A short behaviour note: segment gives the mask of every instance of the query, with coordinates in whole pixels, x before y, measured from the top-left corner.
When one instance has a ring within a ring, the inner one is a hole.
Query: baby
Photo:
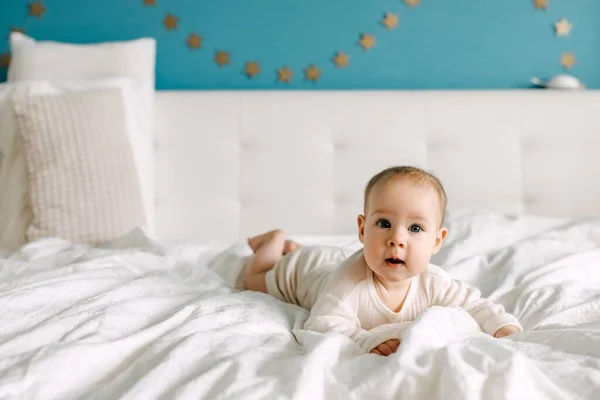
[[[435,176],[415,167],[402,166],[389,168],[372,177],[366,187],[364,197],[364,215],[358,215],[358,235],[363,247],[349,257],[336,247],[303,247],[285,238],[284,232],[277,230],[249,239],[248,243],[255,253],[247,265],[243,278],[246,289],[268,293],[284,301],[302,306],[311,312],[304,329],[320,332],[336,332],[346,335],[356,342],[364,351],[386,356],[395,352],[399,345],[399,325],[413,321],[428,308],[434,306],[461,307],[471,315],[483,331],[498,338],[524,330],[518,320],[501,306],[481,297],[480,292],[467,284],[453,279],[442,269],[430,263],[431,256],[438,252],[449,231],[443,226],[446,204],[446,196],[443,186]]]

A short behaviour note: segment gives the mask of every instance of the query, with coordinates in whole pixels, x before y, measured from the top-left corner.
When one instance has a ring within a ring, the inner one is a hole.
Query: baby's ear
[[[361,243],[365,243],[363,241],[364,237],[365,219],[364,215],[360,214],[357,218],[358,229],[358,233],[359,239]]]
[[[446,227],[442,227],[437,231],[434,249],[433,250],[433,254],[436,254],[440,249],[448,233],[448,229]]]

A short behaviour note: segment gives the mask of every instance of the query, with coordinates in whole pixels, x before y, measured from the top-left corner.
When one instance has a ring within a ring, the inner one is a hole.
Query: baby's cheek
[[[422,241],[413,249],[415,250],[412,255],[415,262],[420,265],[423,264],[428,264],[432,254],[434,246],[428,241]]]
[[[434,233],[427,232],[427,233],[421,236],[418,241],[420,246],[423,246],[424,250],[424,251],[428,251],[432,250],[435,246],[436,242],[436,234]]]
[[[365,253],[365,259],[368,265],[371,266],[372,266],[376,264],[377,256],[376,251],[375,253],[372,249],[367,253]]]

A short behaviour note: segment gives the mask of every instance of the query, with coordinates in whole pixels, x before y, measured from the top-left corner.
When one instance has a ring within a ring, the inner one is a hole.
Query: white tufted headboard
[[[450,208],[485,209],[510,213],[529,213],[558,216],[600,216],[600,91],[557,92],[540,90],[534,91],[325,92],[321,91],[249,92],[158,92],[156,103],[156,149],[157,233],[166,239],[235,240],[263,230],[282,227],[292,234],[355,234],[356,216],[361,212],[363,188],[369,176],[389,165],[410,164],[423,167],[440,176],[448,192]]]

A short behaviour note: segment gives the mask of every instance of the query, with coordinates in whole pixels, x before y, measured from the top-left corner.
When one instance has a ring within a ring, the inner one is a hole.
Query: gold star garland
[[[46,10],[44,6],[41,1],[36,1],[38,2],[28,3],[27,8],[28,6],[28,15],[31,16],[41,19]]]
[[[385,12],[379,23],[389,31],[393,30],[399,27],[399,15],[391,12]],[[366,53],[376,46],[376,39],[374,34],[368,33],[362,33],[357,43]],[[322,71],[313,63],[303,69],[305,80],[315,82],[319,81]],[[276,81],[282,83],[290,84],[294,74],[288,65],[276,70]],[[337,69],[343,68],[348,66],[351,55],[338,50],[331,59]],[[556,36],[569,36],[572,27],[571,23],[564,18],[554,24],[555,32]],[[250,79],[254,79],[261,71],[258,61],[246,61],[243,73]],[[219,49],[214,57],[214,61],[220,68],[230,64],[230,53]],[[564,53],[561,57],[560,64],[565,68],[570,70],[576,62],[574,53]],[[201,37],[191,33],[187,40],[190,50],[201,47]],[[535,9],[540,10],[547,10],[548,6],[549,0],[531,0]],[[177,29],[177,19],[174,19],[170,25],[166,22],[168,18],[175,18],[169,13],[163,22],[168,30]],[[411,8],[417,7],[421,4],[421,0],[404,0],[404,3]],[[155,5],[156,0],[143,0],[145,6]]]
[[[541,9],[546,10],[548,7],[548,0],[533,0],[534,7],[537,9]]]
[[[175,16],[170,13],[168,13],[165,17],[163,21],[163,23],[167,31],[175,30],[179,28],[178,27],[179,18]]]
[[[554,24],[556,36],[569,36],[572,28],[572,25],[564,18],[563,17],[560,21]]]
[[[315,64],[311,64],[309,67],[304,69],[305,78],[308,82],[309,81],[317,82],[322,72],[319,70]]]
[[[186,41],[187,44],[190,50],[199,49],[202,47],[202,37],[192,32],[188,37]]]
[[[8,68],[8,65],[9,67],[11,57],[9,53],[7,52],[0,54],[0,66],[4,68]]]
[[[397,27],[398,27],[399,21],[399,17],[397,14],[393,14],[389,12],[387,12],[381,22],[388,30],[391,30]]]
[[[571,23],[567,19],[563,17],[557,22],[553,24],[555,32],[555,36],[558,37],[570,36],[570,33],[573,27]],[[560,59],[560,64],[564,69],[569,70],[574,66],[577,62],[575,55],[572,51],[567,53],[562,53]],[[549,5],[549,0],[532,0],[535,9],[542,10],[547,10]]]
[[[221,50],[217,50],[214,59],[215,63],[220,67],[222,67],[230,64],[230,60],[229,53]]]
[[[349,63],[350,55],[346,54],[342,53],[344,52],[339,51],[333,58],[332,60],[338,69],[339,68],[346,67]]]
[[[289,68],[290,67],[286,66],[281,69],[277,70],[277,80],[280,82],[287,83],[287,84],[291,83],[291,80],[294,74]]]
[[[561,57],[561,65],[566,69],[571,69],[576,62],[576,59],[574,53],[570,52],[572,53],[563,53]]]
[[[42,1],[32,1],[27,3],[27,12],[28,16],[41,20],[47,11]],[[562,18],[553,24],[556,37],[570,36],[572,25],[566,18]],[[389,31],[399,27],[399,15],[387,11],[379,22]],[[356,44],[367,52],[376,46],[375,35],[368,33],[362,33],[359,40]],[[258,61],[246,61],[243,72],[251,80],[262,72]],[[317,82],[323,72],[313,63],[303,70],[306,81]],[[339,50],[331,59],[337,69],[349,66],[350,55]],[[277,82],[290,84],[294,73],[287,65],[276,71]],[[168,12],[162,22],[167,31],[179,30],[179,17]],[[185,41],[190,50],[202,49],[203,37],[193,32],[191,32]],[[231,63],[229,51],[216,50],[213,61],[221,68]],[[574,52],[561,53],[560,64],[564,69],[571,69],[577,62]],[[537,10],[546,11],[549,6],[549,0],[531,0],[533,7]],[[10,52],[0,53],[0,67],[7,68],[10,63]],[[406,5],[413,8],[421,4],[421,0],[403,0]],[[156,7],[156,0],[142,0],[144,7]],[[11,27],[10,32],[18,32],[25,33],[25,27]]]
[[[258,62],[254,61],[250,61],[252,62],[246,62],[245,68],[244,69],[244,73],[251,79],[253,79],[256,75],[260,74],[261,70]]]

